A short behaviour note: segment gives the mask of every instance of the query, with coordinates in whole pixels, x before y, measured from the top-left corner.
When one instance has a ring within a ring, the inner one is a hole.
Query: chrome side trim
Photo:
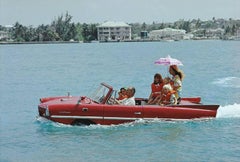
[[[72,116],[56,115],[52,115],[51,118],[55,118],[70,119],[93,119],[110,120],[124,120],[128,121],[131,120],[133,121],[141,119],[146,120],[166,120],[177,121],[194,120],[211,119],[211,117],[207,118],[202,118],[186,119],[182,119],[166,118],[156,118],[158,117],[150,118],[139,118],[123,117],[111,117],[95,116]]]
[[[51,118],[57,118],[72,119],[103,119],[103,117],[99,116],[70,116],[56,115],[51,115]]]
[[[135,118],[119,117],[111,117],[95,116],[72,116],[56,115],[51,115],[51,118],[57,118],[72,119],[97,119],[112,120],[132,120],[143,119],[141,118]]]
[[[104,117],[105,120],[133,120],[142,119],[140,118],[134,118],[120,117]]]

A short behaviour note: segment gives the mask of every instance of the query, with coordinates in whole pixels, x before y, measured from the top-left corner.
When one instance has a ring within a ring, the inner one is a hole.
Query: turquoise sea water
[[[240,161],[240,155],[240,45],[240,41],[181,41],[177,42],[114,43],[70,44],[43,44],[21,45],[0,45],[0,155],[0,161],[106,161],[230,161]],[[66,95],[68,91],[74,96],[89,95],[102,81],[112,85],[116,90],[124,86],[136,86],[136,97],[148,97],[150,92],[150,85],[156,72],[160,72],[164,76],[168,76],[167,67],[154,65],[153,61],[168,55],[181,60],[184,65],[180,67],[186,74],[184,81],[183,96],[201,96],[203,104],[220,104],[216,119],[193,120],[187,121],[146,121],[142,120],[122,125],[104,126],[97,125],[87,126],[70,126],[51,122],[38,117],[37,107],[40,97]]]

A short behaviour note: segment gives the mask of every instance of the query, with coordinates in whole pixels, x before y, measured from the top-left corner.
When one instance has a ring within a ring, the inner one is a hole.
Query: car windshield
[[[107,87],[101,84],[97,89],[96,91],[95,91],[89,96],[91,100],[92,100],[98,103],[102,103],[107,96],[108,98],[107,94],[109,93],[110,89]]]

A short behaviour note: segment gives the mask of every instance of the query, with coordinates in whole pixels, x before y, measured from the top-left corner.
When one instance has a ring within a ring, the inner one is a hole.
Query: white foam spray
[[[235,118],[240,118],[240,104],[238,104],[236,103],[232,105],[220,106],[217,112],[217,113],[216,117],[219,118],[232,118],[237,117]]]

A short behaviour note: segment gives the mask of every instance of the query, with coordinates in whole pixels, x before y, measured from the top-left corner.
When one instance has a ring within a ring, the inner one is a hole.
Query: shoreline
[[[81,43],[83,42],[75,41],[41,41],[37,42],[0,42],[0,45],[4,45],[17,44],[62,44],[77,43]]]
[[[239,39],[233,39],[235,40],[227,39],[228,40],[222,39],[191,39],[183,40],[185,39],[181,40],[150,40],[144,39],[146,40],[142,39],[144,40],[133,40],[117,41],[94,41],[90,42],[76,41],[48,41],[32,42],[0,42],[0,45],[4,45],[21,44],[75,44],[80,43],[78,44],[85,43],[116,43],[133,42],[169,42],[186,41],[196,41],[209,40],[213,40],[230,41],[240,41]]]

